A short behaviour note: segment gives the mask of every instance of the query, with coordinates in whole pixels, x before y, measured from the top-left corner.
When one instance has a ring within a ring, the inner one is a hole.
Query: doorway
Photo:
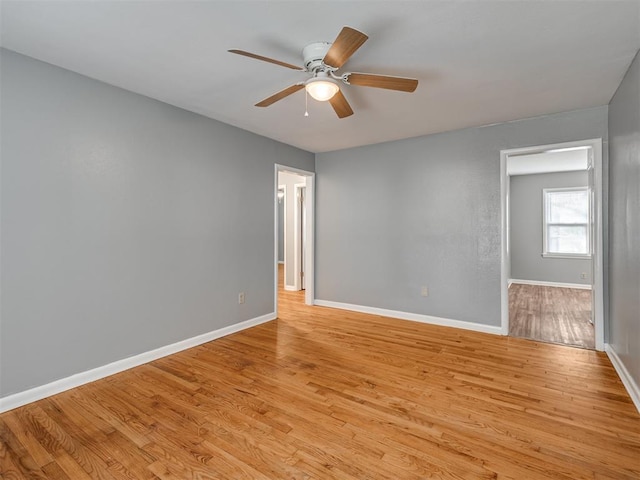
[[[280,165],[276,165],[274,194],[275,202],[275,250],[274,259],[275,281],[274,301],[276,314],[278,307],[278,283],[285,292],[297,292],[301,295],[295,298],[304,298],[304,304],[313,305],[314,297],[314,284],[313,280],[314,262],[314,248],[313,244],[314,234],[314,189],[315,173]]]
[[[602,145],[600,139],[506,150],[501,152],[502,250],[501,298],[502,333],[536,340],[604,350],[602,223]]]

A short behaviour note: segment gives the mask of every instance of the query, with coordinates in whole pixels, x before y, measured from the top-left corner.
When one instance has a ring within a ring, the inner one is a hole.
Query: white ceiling
[[[579,149],[570,149],[544,152],[540,153],[508,156],[507,161],[507,174],[511,176],[516,175],[577,171],[583,171],[588,169],[588,148],[581,148]]]
[[[607,105],[640,45],[640,0],[622,1],[515,1],[497,0],[457,1],[240,1],[2,1],[0,41],[3,47],[313,152],[320,152],[600,105]],[[310,101],[308,118],[303,117],[305,94],[301,91],[267,108],[253,107],[256,102],[304,78],[306,74],[226,52],[231,48],[239,48],[299,65],[301,48],[313,41],[332,41],[345,24],[367,33],[370,38],[341,71],[356,71],[415,77],[421,82],[414,94],[345,85],[344,91],[356,114],[340,121],[328,104]]]

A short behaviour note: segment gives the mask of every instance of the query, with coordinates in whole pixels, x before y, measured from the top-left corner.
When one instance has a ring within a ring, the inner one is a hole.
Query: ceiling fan
[[[235,49],[227,50],[231,53],[245,56],[295,70],[311,74],[311,78],[303,82],[296,83],[257,103],[257,107],[266,107],[304,88],[316,100],[329,102],[339,118],[344,118],[353,114],[353,110],[340,89],[339,82],[348,85],[364,86],[387,89],[405,92],[414,92],[418,84],[418,79],[354,72],[336,73],[364,43],[369,38],[366,34],[345,25],[333,43],[323,42],[312,43],[303,48],[302,54],[304,67],[302,67],[249,52]]]

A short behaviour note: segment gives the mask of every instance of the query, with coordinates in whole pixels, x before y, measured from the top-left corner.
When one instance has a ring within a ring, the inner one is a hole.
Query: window
[[[544,223],[543,227],[544,243],[543,256],[578,257],[591,257],[591,247],[590,234],[591,230],[590,215],[590,190],[586,186],[577,188],[557,188],[543,189],[544,215]]]

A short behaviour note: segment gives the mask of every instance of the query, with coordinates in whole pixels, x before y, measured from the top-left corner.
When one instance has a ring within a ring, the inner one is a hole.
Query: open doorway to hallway
[[[603,349],[602,286],[601,166],[601,142],[593,141],[502,151],[503,186],[503,333],[514,336],[590,349]]]
[[[314,296],[313,281],[314,254],[313,249],[313,209],[314,173],[283,166],[276,165],[275,177],[276,223],[276,252],[275,256],[276,284],[275,298],[276,312],[283,292],[295,292],[307,305],[312,305]]]

